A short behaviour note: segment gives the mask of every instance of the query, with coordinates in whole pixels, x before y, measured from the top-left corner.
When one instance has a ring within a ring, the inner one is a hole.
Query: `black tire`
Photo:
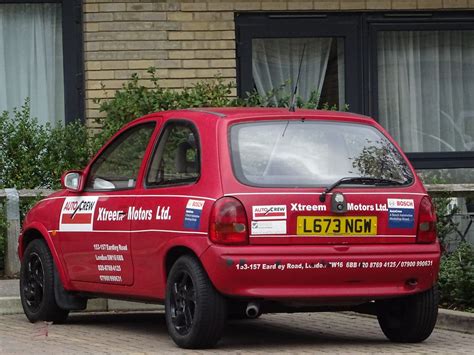
[[[194,256],[184,255],[173,264],[168,276],[166,291],[165,307],[167,328],[172,339],[179,347],[188,349],[209,348],[215,346],[222,334],[226,319],[226,302],[223,296],[216,291],[198,260]]]
[[[407,297],[381,301],[377,302],[377,315],[380,326],[383,332],[388,339],[394,342],[414,343],[423,341],[430,336],[435,326],[437,320],[439,295],[437,285],[427,291]]]
[[[20,293],[22,305],[25,314],[30,322],[43,321],[63,322],[68,318],[69,311],[59,308],[55,300],[54,283],[54,263],[49,249],[43,240],[37,239],[29,243],[26,249],[21,262],[20,279]]]

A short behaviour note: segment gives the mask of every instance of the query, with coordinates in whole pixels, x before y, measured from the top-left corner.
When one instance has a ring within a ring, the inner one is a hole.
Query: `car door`
[[[138,218],[131,221],[131,239],[135,272],[135,286],[143,291],[142,295],[158,295],[164,293],[160,288],[162,284],[157,276],[163,274],[161,257],[166,244],[171,242],[174,237],[195,238],[205,236],[207,229],[204,223],[213,200],[204,196],[210,192],[206,184],[196,184],[201,176],[200,160],[201,156],[200,141],[197,128],[189,120],[170,120],[165,124],[158,141],[151,155],[144,181],[144,186],[134,204],[134,211],[137,215],[144,215],[143,219]]]
[[[61,212],[59,229],[56,235],[59,239],[63,257],[71,281],[77,281],[97,283],[129,285],[133,284],[133,263],[131,254],[130,235],[130,224],[136,192],[136,187],[140,169],[156,124],[153,120],[143,123],[134,125],[125,130],[113,139],[102,151],[85,171],[85,187],[83,191],[77,193],[71,192],[64,200]]]

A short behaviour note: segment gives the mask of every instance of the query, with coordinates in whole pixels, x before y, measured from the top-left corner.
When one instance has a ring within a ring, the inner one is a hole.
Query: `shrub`
[[[441,268],[439,278],[439,283],[441,294],[441,303],[448,308],[459,308],[474,311],[474,248],[466,242],[462,242],[455,251],[442,256],[441,263]]]
[[[84,167],[91,155],[90,141],[86,127],[78,122],[71,123],[64,126],[52,127],[48,124],[44,125],[39,124],[36,118],[31,116],[30,111],[29,100],[27,99],[22,107],[13,109],[13,115],[5,110],[0,117],[0,188],[13,187],[19,189],[50,188],[54,189],[60,187],[60,175],[66,170]]]
[[[156,68],[148,68],[149,77],[144,79],[135,74],[116,92],[113,98],[107,99],[98,99],[94,101],[99,105],[99,110],[106,115],[96,120],[102,128],[95,138],[94,146],[96,150],[121,127],[135,118],[154,112],[184,108],[201,107],[252,107],[256,106],[265,107],[289,107],[290,96],[283,93],[289,82],[283,84],[279,87],[270,91],[265,95],[261,95],[254,91],[245,93],[244,98],[236,98],[232,96],[236,84],[226,82],[218,76],[213,80],[199,82],[193,86],[178,90],[163,88],[159,85],[156,75]],[[332,110],[337,110],[337,106],[319,102],[319,94],[312,92],[309,100],[305,101],[298,97],[296,101],[298,107],[314,109],[318,108]],[[348,110],[346,105],[343,110]]]
[[[84,167],[91,155],[91,144],[86,127],[78,121],[62,126],[52,127],[48,124],[44,125],[39,124],[36,118],[31,116],[28,98],[22,107],[13,109],[12,113],[5,111],[0,115],[0,189],[7,188],[27,189],[44,188],[56,189],[60,187],[60,176],[66,170]],[[5,240],[7,225],[4,208],[0,200],[0,269],[3,269],[6,242]],[[26,212],[39,198],[22,199],[20,205],[22,219]]]
[[[147,72],[151,75],[148,79],[148,84],[144,86],[144,82],[136,73],[131,76],[130,80],[123,84],[122,89],[116,91],[115,96],[110,99],[101,100],[99,99],[94,101],[100,105],[100,111],[105,113],[105,117],[96,119],[101,127],[101,131],[95,136],[94,148],[98,149],[109,138],[121,127],[132,120],[139,117],[153,112],[183,108],[200,107],[217,107],[230,106],[234,100],[231,97],[233,85],[225,83],[220,77],[213,81],[203,81],[196,84],[192,87],[187,87],[179,91],[161,87],[158,83],[158,79],[155,74],[156,68],[149,68]]]

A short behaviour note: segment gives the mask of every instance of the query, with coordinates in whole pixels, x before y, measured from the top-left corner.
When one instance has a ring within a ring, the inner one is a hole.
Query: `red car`
[[[70,310],[84,310],[88,298],[105,297],[164,303],[169,334],[180,348],[201,348],[216,345],[227,318],[257,318],[261,313],[351,310],[376,314],[382,330],[390,340],[398,342],[420,342],[430,335],[436,322],[438,298],[436,283],[439,268],[440,250],[435,227],[436,217],[433,205],[422,184],[396,142],[371,118],[348,113],[306,110],[226,108],[214,109],[207,108],[154,113],[133,121],[116,134],[98,153],[84,170],[65,172],[62,181],[64,189],[42,200],[27,215],[20,238],[19,253],[22,263],[20,284],[22,304],[29,320],[65,321]]]

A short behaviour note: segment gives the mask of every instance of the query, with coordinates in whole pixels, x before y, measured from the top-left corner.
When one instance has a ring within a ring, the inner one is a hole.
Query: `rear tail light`
[[[431,243],[436,241],[437,234],[436,227],[436,219],[437,221],[434,205],[429,197],[425,196],[421,201],[419,211],[418,225],[417,238],[417,243]]]
[[[244,207],[240,201],[231,197],[223,197],[215,202],[210,217],[210,224],[209,237],[211,241],[217,244],[236,245],[243,245],[248,244],[248,226],[246,213]]]

